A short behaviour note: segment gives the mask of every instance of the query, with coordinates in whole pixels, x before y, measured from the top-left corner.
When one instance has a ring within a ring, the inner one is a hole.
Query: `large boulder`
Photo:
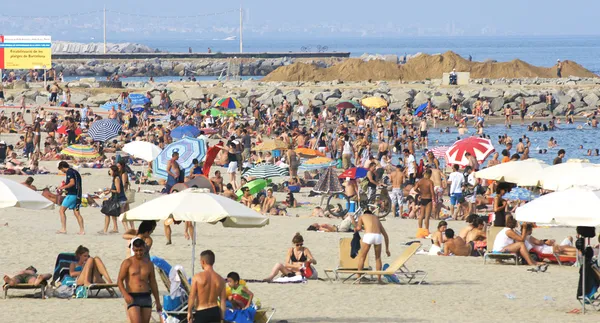
[[[450,101],[447,95],[441,95],[440,96],[436,96],[432,97],[431,102],[432,100],[433,105],[438,107],[443,110],[448,110],[450,107]]]
[[[394,103],[399,103],[403,104],[407,99],[411,102],[413,98],[414,91],[412,90],[400,89],[391,89],[389,93],[391,97],[391,102]]]
[[[479,97],[482,98],[487,98],[492,99],[496,98],[503,97],[503,92],[500,90],[492,89],[488,89],[490,90],[484,90],[479,93]]]
[[[338,99],[342,98],[342,94],[340,90],[339,89],[335,89],[332,91],[323,93],[324,98],[326,101],[331,98]]]
[[[189,99],[189,98],[183,90],[176,90],[169,94],[170,97],[173,102],[177,101],[184,102],[188,101]]]
[[[199,87],[191,87],[193,88],[188,88],[184,90],[185,93],[189,99],[195,100],[199,100],[204,98],[204,91]]]
[[[528,114],[532,114],[534,116],[541,116],[549,114],[549,112],[547,108],[545,103],[538,103],[528,107]]]
[[[566,106],[568,103],[573,101],[573,99],[571,96],[567,95],[557,95],[554,97],[557,103],[563,104]]]
[[[595,107],[600,99],[594,92],[587,94],[583,99],[584,102],[589,106]]]
[[[514,89],[507,89],[504,93],[503,95],[505,102],[515,102],[515,99],[520,96],[521,96],[521,91]]]
[[[468,90],[464,92],[463,95],[466,98],[478,98],[480,95],[480,91],[476,90]]]
[[[27,82],[21,80],[17,80],[12,83],[12,88],[15,89],[29,89]]]
[[[291,104],[295,104],[300,93],[301,92],[297,89],[285,93],[285,96],[287,99]]]
[[[420,92],[416,94],[414,98],[413,103],[415,107],[427,102],[427,98],[428,99],[432,97],[428,94],[424,92]]]
[[[575,89],[571,89],[565,94],[573,98],[574,101],[579,101],[583,99],[583,96]]]
[[[93,76],[94,74],[94,72],[87,66],[82,65],[78,67],[75,72],[77,76]]]
[[[36,104],[41,105],[45,105],[49,103],[49,97],[46,95],[38,95],[40,96],[36,96],[35,99]]]
[[[71,102],[74,103],[83,103],[88,97],[89,96],[84,93],[80,92],[76,92],[71,94]]]
[[[40,92],[36,90],[30,90],[22,93],[22,96],[25,96],[27,99],[36,100],[36,97],[40,95]]]
[[[276,96],[277,95],[282,95],[282,91],[280,89],[276,88],[277,89],[270,89],[259,97],[257,98],[258,102],[265,103],[268,101],[269,104],[270,102],[272,97]]]
[[[554,115],[564,115],[566,111],[567,107],[567,104],[565,103],[561,103],[554,107],[553,112]]]
[[[118,98],[118,94],[114,93],[99,93],[87,99],[88,104],[97,105],[101,105],[109,101],[115,100]]]
[[[350,89],[352,90],[347,90],[342,93],[342,97],[341,98],[345,100],[351,100],[354,98],[360,98],[364,95],[363,94],[360,90],[354,89]]]
[[[490,109],[495,112],[497,112],[501,111],[504,107],[505,101],[503,97],[497,97],[493,99],[490,104]]]

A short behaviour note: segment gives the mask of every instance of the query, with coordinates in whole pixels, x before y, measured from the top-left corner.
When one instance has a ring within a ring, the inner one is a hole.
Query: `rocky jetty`
[[[294,102],[299,99],[306,105],[310,99],[313,104],[332,106],[343,100],[359,100],[368,96],[382,96],[388,100],[392,109],[401,108],[406,100],[416,105],[424,104],[430,97],[435,105],[443,109],[449,109],[451,100],[455,99],[465,107],[471,107],[478,98],[489,99],[493,112],[500,112],[507,104],[518,110],[523,98],[529,107],[528,111],[531,116],[544,116],[549,114],[545,103],[547,93],[552,94],[555,101],[554,114],[563,115],[569,102],[575,106],[575,113],[579,115],[595,110],[600,103],[600,78],[583,78],[574,77],[559,79],[473,79],[469,85],[459,86],[441,86],[441,80],[432,80],[406,83],[394,82],[343,82],[339,81],[317,82],[269,82],[247,81],[211,82],[179,82],[159,83],[137,82],[125,83],[126,91],[133,93],[144,93],[149,92],[154,95],[153,105],[159,105],[158,93],[166,89],[174,102],[192,105],[204,97],[215,98],[231,96],[238,98],[243,105],[247,105],[253,96],[261,102],[268,104],[281,102],[285,95],[289,101]],[[84,78],[79,81],[68,83],[72,93],[71,102],[95,106],[117,99],[119,91],[99,88],[99,82],[94,78]],[[27,105],[44,105],[48,103],[48,94],[40,83],[28,83],[17,81],[5,87],[6,104],[19,104],[23,96]]]
[[[51,48],[53,54],[63,54],[68,53],[72,54],[95,53],[104,53],[104,43],[82,43],[58,41],[54,41]],[[153,53],[155,50],[145,45],[134,43],[107,43],[106,53]]]

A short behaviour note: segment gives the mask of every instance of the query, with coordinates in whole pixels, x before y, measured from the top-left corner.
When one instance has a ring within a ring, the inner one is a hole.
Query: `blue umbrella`
[[[169,160],[171,159],[174,152],[179,152],[179,157],[178,162],[180,169],[185,170],[186,176],[190,173],[193,163],[193,159],[202,160],[206,154],[204,142],[205,141],[194,138],[186,137],[171,144],[164,148],[158,157],[153,162],[153,176],[161,178],[167,178],[168,176],[166,169]]]
[[[146,104],[151,102],[145,95],[141,94],[131,93],[133,94],[129,94],[129,100],[132,106],[142,106]]]
[[[518,200],[523,201],[530,201],[537,197],[538,197],[530,191],[524,188],[519,187],[515,187],[517,188],[514,188],[509,192],[503,195],[503,198],[507,200],[514,201]]]
[[[181,126],[176,128],[171,131],[171,137],[174,139],[180,139],[187,136],[188,137],[194,137],[194,138],[200,135],[200,131],[197,127],[189,125],[184,125],[186,126]]]
[[[109,101],[99,107],[100,109],[107,110],[111,110],[114,106],[115,110],[118,110],[119,106],[121,103],[114,101]]]
[[[421,116],[425,111],[427,107],[427,103],[423,103],[418,107],[417,108],[414,113],[414,116]]]

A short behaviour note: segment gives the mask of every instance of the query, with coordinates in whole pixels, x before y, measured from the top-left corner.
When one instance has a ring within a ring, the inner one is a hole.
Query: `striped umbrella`
[[[314,192],[326,194],[331,193],[338,193],[343,191],[343,189],[339,179],[335,171],[331,166],[321,171],[320,175],[319,180],[313,189]]]
[[[329,158],[323,157],[318,157],[307,160],[305,160],[299,167],[300,170],[313,170],[326,168],[334,166],[338,165],[337,164],[337,162]]]
[[[437,147],[430,149],[430,150],[436,158],[444,158],[446,151],[450,148],[447,146],[439,146],[441,147]]]
[[[113,119],[103,119],[93,122],[88,131],[88,135],[92,138],[93,141],[104,142],[118,136],[122,128],[121,124],[117,120]]]
[[[195,138],[185,137],[182,139],[170,144],[162,150],[162,151],[153,162],[153,175],[162,178],[167,178],[168,176],[166,169],[169,160],[171,159],[174,152],[179,152],[179,158],[177,162],[182,170],[185,170],[187,176],[191,171],[193,159],[202,160],[206,154],[204,141]]]
[[[184,125],[186,126],[181,126],[176,128],[171,131],[171,137],[174,139],[180,139],[186,136],[189,137],[196,137],[200,135],[200,131],[197,127],[190,125]]]
[[[206,115],[207,111],[210,111],[211,112],[211,116],[216,117],[230,116],[234,117],[238,114],[232,111],[222,111],[218,109],[214,108],[210,108],[201,112],[201,115]]]
[[[457,164],[463,167],[468,165],[469,163],[465,155],[467,152],[474,156],[479,163],[482,164],[488,156],[494,152],[495,150],[491,140],[472,136],[455,142],[445,153],[445,157],[447,164],[452,165]]]
[[[219,106],[228,109],[232,109],[241,108],[242,106],[240,102],[236,99],[231,97],[226,97],[228,98],[223,98],[217,101],[215,105],[215,106]]]
[[[287,169],[279,167],[274,165],[268,164],[262,164],[254,167],[250,169],[243,174],[244,177],[252,177],[266,179],[266,178],[277,177],[289,176],[289,172]]]
[[[93,146],[85,145],[74,144],[64,149],[59,153],[62,155],[66,155],[71,156],[77,158],[84,158],[89,159],[96,158],[100,156]]]
[[[99,107],[100,109],[107,110],[107,111],[112,109],[114,106],[115,110],[118,110],[118,108],[122,104],[116,101],[109,101]]]

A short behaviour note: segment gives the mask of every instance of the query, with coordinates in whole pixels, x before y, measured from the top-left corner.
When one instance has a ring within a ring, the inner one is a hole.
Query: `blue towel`
[[[224,320],[229,322],[244,323],[253,323],[257,311],[255,307],[251,305],[248,309],[242,310],[235,310],[231,309],[231,303],[227,301],[227,309],[224,316]]]

